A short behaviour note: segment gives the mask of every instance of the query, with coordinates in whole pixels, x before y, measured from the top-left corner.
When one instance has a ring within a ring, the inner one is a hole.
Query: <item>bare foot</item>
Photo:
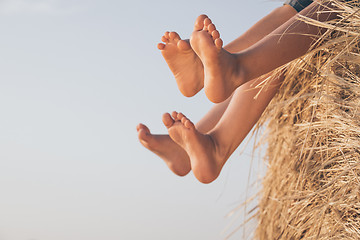
[[[210,101],[217,103],[224,101],[230,96],[237,87],[244,83],[243,78],[243,74],[240,70],[237,55],[229,53],[229,52],[223,49],[223,42],[218,31],[217,31],[215,26],[209,18],[205,18],[203,26],[199,25],[195,25],[190,41],[191,46],[201,60],[204,66],[204,71],[205,75],[204,84],[205,93]]]
[[[182,94],[187,97],[193,96],[203,88],[204,84],[204,70],[202,62],[196,54],[192,49],[190,45],[189,40],[181,40],[180,36],[175,32],[166,32],[161,39],[164,43],[159,43],[158,46],[170,69],[174,75],[179,89]],[[202,15],[197,18],[195,25],[202,29],[204,23],[204,19],[208,17],[205,15]]]
[[[142,124],[137,125],[138,137],[141,144],[164,160],[167,165],[175,174],[180,176],[184,176],[190,172],[191,168],[189,158],[186,152],[167,135],[155,135],[151,134],[147,126]]]
[[[201,132],[197,131],[193,123],[181,113],[173,112],[171,117],[169,113],[164,114],[163,118],[168,120],[163,122],[168,129],[169,134],[171,138],[185,150],[190,158],[191,166],[193,172],[195,176],[200,182],[205,183],[209,183],[215,180],[218,176],[220,172],[223,165],[224,164],[220,162],[221,158],[218,154],[216,144],[210,135],[199,133]]]

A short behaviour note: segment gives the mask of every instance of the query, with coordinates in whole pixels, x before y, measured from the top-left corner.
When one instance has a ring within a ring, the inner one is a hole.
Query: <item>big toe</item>
[[[138,137],[140,141],[140,142],[144,144],[145,141],[147,143],[149,140],[149,134],[144,130],[142,129],[138,131]]]
[[[147,141],[146,142],[150,139],[149,138],[151,135],[149,128],[143,124],[142,125],[141,123],[137,125],[137,129],[138,135],[139,140],[143,141]]]
[[[138,124],[136,128],[138,132],[141,131],[143,131],[147,133],[151,133],[150,132],[149,128],[145,125],[141,123],[139,124]]]
[[[169,128],[174,124],[174,120],[173,119],[170,115],[169,113],[165,113],[164,115],[163,113],[162,120],[163,122],[166,127]]]
[[[207,17],[208,19],[208,16],[204,14],[203,14],[199,16],[198,16],[195,22],[194,29],[195,31],[199,31],[203,29],[204,25],[204,21]]]

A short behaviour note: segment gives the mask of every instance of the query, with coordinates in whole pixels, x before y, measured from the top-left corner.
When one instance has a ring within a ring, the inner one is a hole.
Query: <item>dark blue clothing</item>
[[[299,12],[305,8],[313,2],[312,0],[288,0],[283,4],[286,4],[291,6],[298,12]]]
[[[286,4],[291,6],[298,12],[299,12],[305,8],[313,2],[312,0],[285,0],[287,1],[283,4]],[[349,0],[345,0],[345,2],[349,2],[353,1],[354,4],[357,1]]]

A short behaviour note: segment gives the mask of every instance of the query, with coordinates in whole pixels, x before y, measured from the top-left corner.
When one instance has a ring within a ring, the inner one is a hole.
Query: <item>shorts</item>
[[[297,12],[299,12],[301,11],[313,2],[312,0],[287,0],[284,4],[292,6]],[[357,5],[354,3],[359,1],[349,0],[345,0],[345,2],[353,2],[352,6],[353,5]]]

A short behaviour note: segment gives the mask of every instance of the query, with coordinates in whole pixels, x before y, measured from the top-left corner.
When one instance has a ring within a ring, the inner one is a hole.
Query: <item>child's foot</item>
[[[200,182],[205,183],[209,183],[215,180],[218,176],[222,167],[221,159],[218,155],[217,148],[216,144],[210,135],[203,134],[196,130],[194,124],[181,113],[173,112],[171,117],[167,112],[163,117],[163,121],[168,130],[170,137],[185,150],[190,158],[191,166],[193,172],[195,176]]]
[[[174,75],[179,89],[183,95],[189,97],[193,96],[203,88],[204,84],[204,70],[202,62],[196,54],[192,49],[190,45],[189,40],[181,40],[180,36],[175,32],[166,32],[161,39],[164,43],[159,43],[158,46],[170,69]],[[204,20],[208,16],[204,15],[200,15],[194,24],[200,28],[203,28]]]
[[[244,83],[242,73],[239,69],[239,64],[236,55],[230,53],[222,48],[223,42],[218,31],[217,31],[215,26],[209,18],[205,18],[203,26],[199,25],[195,25],[190,41],[192,47],[201,60],[204,66],[205,79],[204,80],[204,86],[205,92],[210,101],[217,103],[224,101],[230,96],[237,87]]]
[[[185,176],[191,169],[189,158],[186,152],[167,135],[155,135],[151,134],[149,129],[143,124],[137,125],[138,137],[142,145],[163,159],[169,168],[171,170],[177,175],[181,176]]]

